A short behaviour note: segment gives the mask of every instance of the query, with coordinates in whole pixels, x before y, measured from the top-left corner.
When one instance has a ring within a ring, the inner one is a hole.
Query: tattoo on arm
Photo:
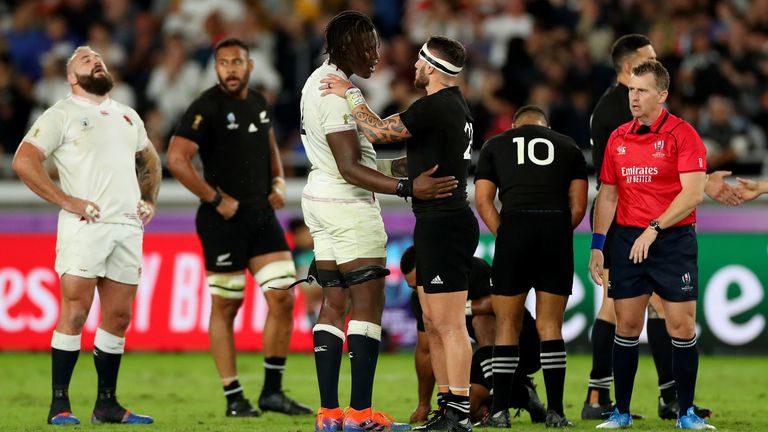
[[[392,160],[391,169],[393,176],[400,178],[408,178],[407,157]]]
[[[141,193],[142,200],[156,203],[162,174],[160,160],[153,146],[150,144],[143,150],[136,153],[136,167],[137,177]]]
[[[383,120],[369,109],[367,105],[363,104],[356,108],[354,112],[357,125],[361,128],[364,135],[371,143],[377,144],[401,141],[410,137],[411,135],[401,120],[399,114],[393,115]]]

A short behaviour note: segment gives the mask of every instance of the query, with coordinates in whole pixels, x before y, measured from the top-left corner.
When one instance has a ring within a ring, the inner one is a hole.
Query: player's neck
[[[77,85],[76,86],[72,86],[71,90],[73,95],[90,100],[96,104],[100,104],[108,98],[108,94],[102,95],[96,95],[88,92],[83,89]]]
[[[637,118],[638,122],[642,125],[649,126],[653,125],[658,119],[661,115],[662,111],[663,111],[661,107],[658,107],[658,110],[648,115],[644,115]]]
[[[617,77],[617,82],[625,86],[626,87],[628,87],[629,78],[630,76],[629,75],[622,72]]]
[[[435,93],[446,88],[451,87],[456,85],[454,81],[449,79],[439,78],[436,80],[430,80],[429,84],[425,88],[427,95],[430,95]]]

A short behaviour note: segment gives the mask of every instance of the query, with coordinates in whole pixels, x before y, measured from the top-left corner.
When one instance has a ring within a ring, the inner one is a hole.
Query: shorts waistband
[[[695,227],[695,223],[690,223],[692,224],[687,224],[683,225],[675,226],[668,228],[664,228],[661,232],[661,233],[678,231],[678,230],[691,228]],[[620,225],[618,224],[615,226],[627,229],[640,230],[644,230],[648,228],[646,227],[640,227]]]

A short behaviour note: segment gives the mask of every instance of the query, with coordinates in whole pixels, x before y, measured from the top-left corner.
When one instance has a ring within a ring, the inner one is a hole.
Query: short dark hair
[[[611,49],[611,55],[614,67],[617,72],[620,72],[625,61],[632,55],[636,54],[637,50],[652,44],[649,38],[640,34],[629,34],[621,37],[614,43]]]
[[[351,55],[360,58],[364,58],[366,54],[364,51],[366,47],[363,42],[367,34],[377,31],[370,17],[357,11],[349,10],[340,13],[332,18],[327,25],[325,31],[326,45],[325,52],[329,57],[329,61],[334,64],[338,64]]]
[[[247,45],[241,40],[236,38],[228,38],[221,41],[216,45],[214,53],[214,58],[216,57],[220,49],[235,46],[242,48],[245,52],[247,57],[249,57],[249,49]]]
[[[547,115],[543,109],[537,106],[533,105],[525,105],[516,111],[513,117],[513,123],[517,123],[518,119],[527,116],[536,116],[542,118],[547,125],[549,125],[549,123]]]
[[[639,76],[651,73],[655,77],[656,87],[659,92],[668,90],[670,83],[670,75],[666,69],[659,61],[653,60],[648,60],[636,66],[632,69],[632,75]]]
[[[455,39],[443,36],[431,36],[427,42],[427,46],[430,51],[434,53],[443,60],[447,61],[453,65],[460,68],[464,67],[466,62],[466,51],[463,45]]]
[[[409,246],[403,253],[401,257],[400,264],[400,269],[402,274],[404,275],[414,270],[416,264],[415,259],[416,259],[414,246]]]

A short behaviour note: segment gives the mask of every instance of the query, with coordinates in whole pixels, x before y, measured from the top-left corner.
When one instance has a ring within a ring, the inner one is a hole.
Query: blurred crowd
[[[507,129],[517,107],[534,103],[549,112],[552,128],[573,137],[586,151],[589,147],[589,118],[596,102],[615,77],[609,54],[612,41],[626,33],[648,34],[660,59],[672,74],[670,109],[695,125],[707,144],[710,169],[730,169],[741,175],[760,174],[765,167],[768,120],[768,0],[243,0],[4,0],[0,9],[0,177],[11,177],[10,159],[29,126],[42,111],[69,93],[64,64],[76,46],[86,44],[102,54],[117,83],[110,97],[136,108],[144,120],[153,143],[162,156],[179,117],[200,92],[217,81],[211,59],[214,45],[225,37],[241,37],[249,46],[256,65],[249,84],[265,93],[275,109],[273,117],[288,176],[303,176],[308,168],[299,137],[299,103],[302,86],[313,69],[323,60],[323,31],[328,20],[340,10],[355,9],[372,16],[381,34],[380,62],[372,79],[357,82],[374,110],[386,115],[402,111],[419,95],[413,87],[414,65],[419,47],[432,34],[444,34],[462,41],[469,51],[463,89],[475,116],[476,149],[489,137]]]

